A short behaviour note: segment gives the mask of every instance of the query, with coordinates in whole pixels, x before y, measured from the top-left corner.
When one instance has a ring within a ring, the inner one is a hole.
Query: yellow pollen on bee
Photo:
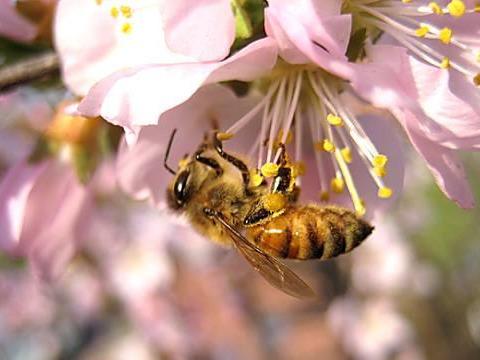
[[[450,44],[453,34],[452,29],[446,27],[442,29],[441,29],[438,35],[441,42],[445,44]]]
[[[473,81],[476,86],[480,86],[480,73],[478,73],[473,79]]]
[[[434,14],[439,15],[443,15],[443,11],[440,5],[436,2],[430,2],[428,5],[428,7],[432,10]]]
[[[330,196],[328,192],[326,191],[322,191],[319,196],[321,201],[324,202],[328,202],[330,198]]]
[[[378,197],[381,198],[385,199],[389,198],[393,195],[393,191],[391,188],[387,187],[380,187],[378,191]]]
[[[264,204],[265,209],[271,212],[276,212],[281,210],[285,208],[287,203],[286,199],[284,195],[279,193],[272,193],[264,196],[262,200],[263,206]]]
[[[424,37],[428,34],[430,30],[428,26],[424,25],[421,26],[415,30],[415,33],[417,37]]]
[[[373,163],[374,167],[385,167],[388,161],[388,157],[386,155],[382,154],[376,154],[373,159]]]
[[[445,69],[451,68],[450,67],[450,59],[448,57],[444,57],[441,62],[440,64],[440,68]]]
[[[120,11],[125,18],[131,18],[133,11],[131,7],[126,5],[122,5],[121,7],[120,5]]]
[[[131,23],[130,23],[127,22],[122,25],[121,30],[124,34],[130,34],[132,31],[132,27]]]
[[[343,125],[343,121],[342,118],[333,114],[328,114],[327,117],[327,121],[328,121],[330,125],[337,126],[341,126]]]
[[[216,136],[217,140],[222,141],[226,141],[232,139],[234,136],[234,134],[226,132],[220,132],[216,134]]]
[[[266,163],[261,167],[261,174],[265,177],[273,177],[277,175],[278,174],[279,166],[280,165],[270,162]]]
[[[250,171],[250,179],[249,186],[252,187],[257,187],[261,185],[264,179],[262,175],[258,173],[259,172],[255,169],[254,169]]]
[[[113,18],[117,18],[119,15],[119,9],[115,6],[110,9],[110,14]]]
[[[306,166],[304,162],[302,161],[300,161],[293,164],[292,169],[292,176],[296,178],[296,177],[305,175],[306,170]]]
[[[383,166],[374,166],[372,170],[373,170],[374,174],[378,176],[379,177],[383,177],[387,175],[387,172],[385,167]]]
[[[191,161],[187,158],[184,158],[179,161],[178,166],[179,168],[183,168],[188,165],[188,163]]]
[[[340,151],[343,158],[346,163],[349,164],[352,162],[352,154],[350,148],[346,147],[340,150]]]
[[[466,7],[463,1],[459,0],[452,0],[447,6],[447,8],[450,14],[451,15],[455,17],[460,17],[464,15],[466,10]]]
[[[339,193],[343,192],[345,185],[344,181],[342,178],[336,177],[331,180],[331,187],[332,191],[336,193]]]
[[[335,151],[335,145],[328,139],[324,139],[322,143],[322,149],[327,152],[332,153]]]

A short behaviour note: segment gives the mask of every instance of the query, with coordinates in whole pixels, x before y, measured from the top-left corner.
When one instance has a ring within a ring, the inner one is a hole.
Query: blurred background
[[[13,360],[79,359],[83,360],[154,359],[480,359],[480,210],[463,211],[446,199],[437,188],[423,163],[413,155],[406,153],[409,158],[404,193],[397,205],[379,222],[373,235],[354,252],[331,261],[289,264],[320,294],[318,299],[305,301],[292,298],[271,287],[234,252],[219,247],[198,236],[180,219],[154,209],[147,204],[132,201],[111,184],[108,173],[97,191],[95,213],[84,228],[81,248],[63,275],[51,282],[38,282],[24,261],[0,254],[0,359]],[[68,96],[56,77],[0,95],[0,176],[36,138],[32,117],[40,117],[41,111]],[[0,66],[36,53],[40,49],[0,40]],[[472,187],[480,200],[480,162],[472,156],[465,156]]]

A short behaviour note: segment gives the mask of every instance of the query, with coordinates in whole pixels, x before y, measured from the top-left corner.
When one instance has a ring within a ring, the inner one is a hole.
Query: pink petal
[[[395,110],[394,112],[397,118],[401,120],[413,145],[418,152],[425,160],[437,183],[440,188],[448,198],[454,201],[462,208],[473,208],[476,204],[468,182],[463,165],[456,155],[455,151],[441,146],[425,137],[418,128],[417,121],[412,113]]]
[[[468,103],[455,95],[450,89],[450,72],[427,65],[408,55],[406,49],[399,47],[387,45],[375,45],[368,48],[368,56],[372,63],[355,65],[355,72],[352,78],[352,85],[359,94],[377,106],[388,108],[394,107],[408,109],[415,114],[421,128],[426,136],[440,144],[454,148],[464,147],[462,148],[474,147],[480,143],[477,138],[480,134],[480,115]]]
[[[172,65],[155,65],[128,70],[114,74],[94,86],[79,106],[79,110],[88,116],[96,116],[100,115],[112,123],[124,127],[127,131],[136,135],[140,126],[157,124],[160,116],[166,111],[182,103],[191,97],[201,86],[205,84],[236,79],[246,81],[253,80],[269,70],[274,66],[276,59],[276,47],[272,39],[262,39],[251,44],[223,62],[215,63],[195,63]]]
[[[46,163],[36,164],[29,164],[25,161],[21,161],[9,169],[3,176],[2,182],[0,184],[0,247],[6,251],[15,252],[15,248],[19,245],[21,233],[23,228],[28,201],[32,189],[39,177],[45,169]]]
[[[449,83],[450,72],[446,70],[436,68],[425,64],[411,57],[410,58],[410,66],[418,93],[418,100],[426,115],[430,117],[434,123],[430,124],[429,128],[425,130],[426,135],[431,139],[438,142],[455,147],[457,139],[476,137],[480,136],[480,115],[470,106],[452,93]],[[480,144],[479,140],[476,144]]]
[[[184,103],[163,114],[160,119],[161,124],[142,128],[138,140],[132,147],[123,142],[120,148],[117,163],[117,172],[120,186],[129,194],[138,199],[148,199],[158,206],[163,206],[165,202],[165,194],[168,183],[172,180],[172,176],[162,165],[168,140],[174,128],[178,129],[168,161],[169,166],[176,169],[178,163],[185,154],[192,154],[203,139],[204,134],[209,133],[213,127],[212,121],[217,121],[221,129],[225,129],[239,119],[254,106],[253,98],[237,98],[230,89],[219,85],[210,85],[200,89],[195,95]],[[246,153],[254,136],[251,132],[242,132],[244,136],[237,136],[226,144],[237,152]]]
[[[111,16],[109,2],[103,2],[99,6],[95,1],[75,0],[61,0],[58,6],[54,24],[56,48],[62,60],[62,66],[64,81],[76,94],[83,95],[98,81],[116,71],[132,66],[154,63],[161,63],[165,64],[187,61],[186,57],[176,54],[169,50],[165,42],[162,26],[162,0],[140,1],[131,4],[133,11],[131,19],[132,31],[127,34],[122,33],[121,28],[123,22],[120,15],[116,20]]]
[[[229,54],[231,46],[235,38],[235,22],[231,5],[229,0],[181,0],[169,2],[164,9],[165,33],[167,45],[175,52],[189,56],[201,61],[218,61],[223,59]]]
[[[80,229],[76,228],[88,199],[86,190],[79,182],[70,165],[51,160],[47,162],[41,175],[37,178],[29,196],[19,248],[20,253],[28,257],[36,274],[45,279],[50,279],[59,275],[73,254],[76,246],[76,238]]]
[[[297,18],[302,19],[303,22],[313,27],[318,21],[318,20],[338,15],[341,13],[342,2],[337,0],[322,0],[321,2],[314,0],[269,0],[268,4],[270,8],[274,8],[291,13],[293,15]]]
[[[15,41],[24,42],[30,42],[34,40],[37,34],[37,30],[36,26],[20,15],[15,8],[15,2],[10,0],[0,0],[0,36],[6,37]]]
[[[340,76],[345,76],[344,70],[346,59],[345,54],[349,39],[351,28],[351,15],[336,15],[323,18],[319,16],[307,6],[303,8],[293,8],[280,2],[285,6],[269,6],[265,11],[266,33],[277,40],[280,48],[280,54],[287,62],[296,63],[306,62],[306,58],[323,68]]]

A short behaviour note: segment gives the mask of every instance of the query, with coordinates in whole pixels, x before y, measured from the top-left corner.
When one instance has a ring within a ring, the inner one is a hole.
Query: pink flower
[[[158,63],[166,64],[187,61],[188,57],[173,53],[166,46],[162,27],[163,21],[163,0],[142,0],[121,2],[117,1],[105,1],[61,0],[58,5],[54,26],[56,48],[62,61],[63,78],[67,86],[78,95],[85,95],[96,82],[116,71],[125,69],[129,67]]]
[[[462,165],[455,153],[455,149],[477,150],[480,146],[480,113],[478,85],[480,67],[477,58],[480,47],[478,36],[480,29],[473,2],[453,1],[443,1],[425,6],[415,1],[405,4],[398,2],[379,7],[374,3],[366,4],[354,1],[350,2],[347,11],[351,11],[359,27],[365,26],[372,37],[376,30],[385,32],[390,40],[403,46],[379,45],[367,47],[366,52],[369,61],[358,65],[351,84],[361,96],[377,106],[388,108],[402,124],[415,148],[427,163],[442,191],[461,207],[470,208],[474,206],[474,200]]]

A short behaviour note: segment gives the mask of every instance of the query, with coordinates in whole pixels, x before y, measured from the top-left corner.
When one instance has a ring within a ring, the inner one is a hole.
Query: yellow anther
[[[478,73],[473,79],[473,81],[476,86],[480,86],[480,73]]]
[[[221,141],[225,141],[229,140],[234,137],[234,134],[225,132],[220,132],[216,134],[216,136],[217,140]]]
[[[448,57],[444,57],[441,62],[440,67],[443,69],[448,69],[450,66],[450,59]]]
[[[285,208],[287,204],[287,201],[284,195],[279,193],[270,193],[272,194],[268,194],[263,197],[262,202],[266,210],[273,212],[276,212],[281,210]]]
[[[440,41],[445,44],[449,44],[451,41],[453,34],[452,30],[450,28],[446,27],[442,29],[441,29],[438,36]]]
[[[380,187],[378,191],[378,197],[385,199],[389,198],[393,195],[393,191],[391,188],[387,187]]]
[[[279,166],[280,165],[270,162],[266,163],[261,167],[261,174],[265,177],[273,177],[277,175],[278,174]]]
[[[346,147],[342,149],[341,150],[341,154],[344,160],[347,164],[350,164],[352,161],[352,154],[350,148]]]
[[[122,14],[125,18],[130,18],[132,15],[133,11],[131,7],[129,6],[123,5],[119,7]]]
[[[322,191],[321,193],[320,191],[320,196],[319,196],[321,201],[324,202],[328,202],[330,198],[330,196],[328,192],[326,191]]]
[[[258,170],[254,169],[250,171],[250,179],[249,186],[252,187],[257,187],[261,185],[264,179],[262,175],[258,173]]]
[[[330,124],[334,126],[341,126],[343,125],[343,121],[341,117],[332,114],[328,114],[327,116],[327,120],[329,123]]]
[[[338,177],[336,177],[331,180],[331,187],[332,191],[336,193],[340,193],[344,190],[345,184],[343,179]]]
[[[383,177],[387,175],[387,172],[385,167],[381,166],[376,166],[372,169],[374,173],[374,174],[380,177]]]
[[[402,0],[403,3],[407,4],[412,2],[412,0]]]
[[[363,199],[359,199],[359,201],[355,202],[354,205],[356,215],[361,217],[361,216],[365,215],[366,212],[366,208],[365,203]]]
[[[385,167],[388,161],[388,157],[386,155],[382,154],[376,154],[373,159],[373,163],[374,167]]]
[[[424,25],[423,25],[416,29],[415,32],[416,36],[419,37],[425,37],[429,32],[430,31],[428,26]]]
[[[95,0],[97,5],[100,5],[98,6],[102,5],[103,1],[104,0]]]
[[[296,178],[296,177],[305,175],[306,170],[306,166],[304,162],[302,161],[300,161],[292,165],[292,176]]]
[[[476,12],[480,13],[480,4],[476,4],[474,7],[474,12]]]
[[[432,10],[434,14],[441,15],[443,14],[443,11],[440,5],[436,2],[430,2],[428,5],[431,10]]]
[[[455,17],[460,17],[464,15],[466,10],[466,7],[463,1],[459,0],[452,0],[447,6],[448,9],[450,14],[451,15]]]
[[[332,153],[335,151],[335,145],[328,139],[324,139],[322,145],[322,149],[327,152]]]
[[[119,9],[116,7],[112,7],[110,11],[110,14],[113,18],[117,18],[119,14]]]
[[[123,33],[128,34],[132,32],[132,27],[131,23],[130,23],[127,22],[122,25],[121,30]]]
[[[479,50],[476,54],[476,61],[480,63],[480,52]]]

